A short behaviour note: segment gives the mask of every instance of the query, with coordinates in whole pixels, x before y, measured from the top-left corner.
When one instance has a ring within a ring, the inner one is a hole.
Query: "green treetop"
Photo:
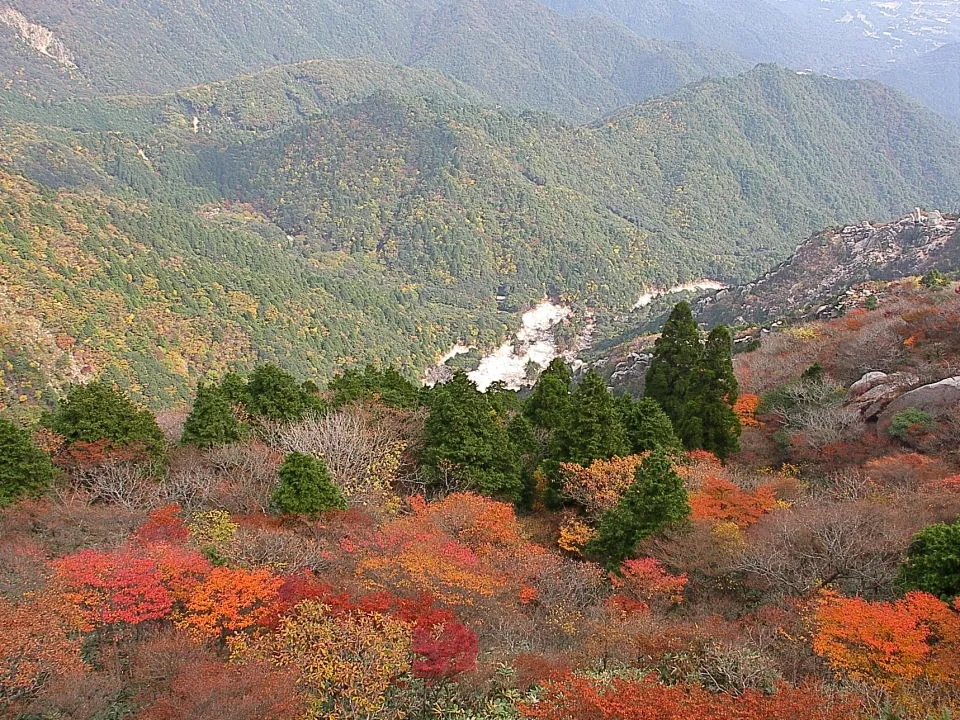
[[[615,569],[631,556],[640,541],[671,524],[680,522],[687,518],[690,512],[686,491],[682,480],[674,470],[669,456],[663,449],[655,449],[637,469],[634,482],[619,502],[601,516],[596,536],[587,547],[588,551],[606,563],[607,567]]]
[[[904,588],[910,590],[920,590],[949,601],[960,595],[960,518],[952,524],[939,523],[925,528],[914,536],[909,546],[906,561],[900,570],[899,579]]]
[[[42,422],[50,429],[64,437],[67,442],[82,442],[91,443],[101,440],[107,440],[119,447],[140,446],[155,460],[161,459],[164,453],[165,439],[152,414],[148,411],[137,407],[125,394],[101,382],[92,382],[86,385],[73,385],[54,411],[43,418]]]
[[[225,392],[215,385],[199,383],[193,407],[184,425],[181,442],[203,448],[238,442],[243,437],[243,426],[234,415],[233,406]]]
[[[627,455],[631,450],[618,408],[601,375],[596,370],[590,369],[578,384],[571,398],[571,407],[567,422],[555,433],[552,454],[559,461],[577,463],[586,467],[595,460]]]
[[[45,489],[53,479],[56,472],[48,455],[34,445],[28,432],[5,418],[0,418],[0,508],[25,496],[37,495]]]
[[[430,414],[425,424],[426,444],[422,457],[423,465],[437,478],[444,474],[451,474],[482,494],[515,502],[520,500],[523,489],[519,458],[505,425],[506,419],[500,416],[488,397],[479,391],[465,373],[458,371],[450,381],[434,388],[429,395]]]
[[[278,471],[280,482],[274,493],[273,500],[278,510],[284,513],[295,514],[316,514],[334,509],[346,510],[347,504],[341,491],[333,482],[325,464],[321,459],[301,453],[290,453],[285,458]]]

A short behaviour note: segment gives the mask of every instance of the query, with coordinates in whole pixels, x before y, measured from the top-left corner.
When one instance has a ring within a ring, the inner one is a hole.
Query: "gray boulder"
[[[886,431],[889,427],[893,417],[898,413],[908,408],[915,408],[929,413],[935,416],[960,409],[960,376],[956,376],[934,383],[920,387],[904,394],[888,404],[879,418],[878,424],[879,430]]]

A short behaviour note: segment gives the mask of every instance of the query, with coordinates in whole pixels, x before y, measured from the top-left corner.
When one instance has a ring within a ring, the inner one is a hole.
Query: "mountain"
[[[901,90],[925,105],[960,123],[960,41],[949,44],[905,62],[898,64],[878,77],[881,82]]]
[[[546,4],[566,15],[574,17],[600,16],[618,21],[645,37],[693,42],[725,49],[749,60],[770,62],[850,77],[873,77],[891,63],[909,65],[914,58],[960,38],[960,8],[956,3],[921,0],[905,2],[865,2],[855,0],[696,0],[545,0]]]
[[[816,317],[825,311],[833,312],[838,301],[857,285],[871,281],[890,281],[905,277],[923,275],[931,271],[954,272],[960,269],[960,227],[955,216],[944,216],[939,211],[919,212],[883,223],[864,222],[826,230],[815,234],[801,244],[789,258],[752,282],[721,291],[698,302],[695,312],[699,321],[710,327],[720,324],[766,324],[789,317],[800,318]]]
[[[690,300],[697,323],[708,329],[722,324],[739,328],[735,347],[748,349],[767,333],[786,324],[793,325],[843,316],[849,311],[870,306],[870,298],[891,282],[936,271],[956,274],[960,269],[960,225],[956,214],[917,210],[913,213],[887,222],[863,222],[829,228],[810,235],[786,260],[751,281],[695,297],[692,291],[665,294],[648,305],[640,321],[635,320],[620,336],[597,344],[585,358],[605,373],[610,384],[633,393],[642,391],[643,378],[651,359],[654,340],[674,304],[681,299]]]
[[[641,39],[617,23],[565,19],[531,0],[420,0],[398,3],[387,0],[306,0],[295,4],[248,0],[204,2],[133,0],[121,3],[87,0],[65,4],[51,0],[17,0],[0,11],[6,37],[0,37],[0,69],[8,82],[31,95],[157,93],[307,60],[360,57],[391,64],[439,70],[476,88],[490,100],[515,109],[540,108],[581,121],[711,75],[730,74],[747,69],[743,61],[729,54],[685,44]]]
[[[704,81],[669,96],[623,110],[599,123],[577,126],[542,113],[522,113],[469,103],[472,90],[436,74],[353,60],[314,62],[160,96],[10,104],[11,118],[0,130],[0,161],[13,188],[0,237],[9,318],[20,318],[5,342],[15,399],[41,388],[43,374],[54,386],[75,371],[101,374],[169,405],[181,401],[201,374],[268,359],[321,382],[339,367],[365,361],[390,362],[416,376],[455,341],[494,347],[515,329],[519,313],[547,295],[594,314],[603,329],[648,289],[702,277],[738,282],[757,275],[791,251],[791,239],[851,217],[898,214],[916,205],[960,207],[960,139],[952,126],[875,83],[838,81],[763,66],[736,78]],[[45,349],[38,367],[14,339],[27,326]]]

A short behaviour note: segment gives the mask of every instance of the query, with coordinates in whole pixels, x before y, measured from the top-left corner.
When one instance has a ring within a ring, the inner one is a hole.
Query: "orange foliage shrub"
[[[620,574],[610,573],[610,581],[616,593],[611,599],[614,605],[627,612],[647,612],[650,608],[650,603],[655,602],[662,605],[679,604],[683,599],[683,591],[687,584],[688,579],[686,574],[674,575],[670,573],[654,558],[641,558],[626,561],[620,568]]]
[[[690,494],[691,519],[713,521],[718,523],[731,522],[742,528],[750,525],[757,521],[761,516],[775,507],[776,501],[774,490],[768,485],[763,485],[750,492],[743,490],[729,480],[716,476],[708,476],[701,489]]]
[[[780,688],[778,692],[769,695],[757,690],[749,690],[735,697],[726,693],[712,694],[699,686],[685,684],[663,685],[650,678],[638,680],[616,678],[608,683],[571,675],[547,684],[536,702],[529,701],[519,704],[520,716],[532,720],[692,720],[765,720],[769,718],[780,720],[853,720],[858,717],[856,703],[848,698],[833,698],[813,688]]]
[[[815,610],[813,649],[839,673],[887,692],[902,707],[919,717],[937,713],[946,697],[952,697],[954,702],[960,699],[960,602],[956,600],[953,607],[935,597],[921,592],[909,592],[903,599],[892,602],[869,602],[859,598],[849,598],[824,590]]]
[[[751,427],[759,427],[762,426],[756,416],[757,410],[760,404],[760,397],[755,394],[745,393],[738,396],[733,408],[740,421],[742,427],[746,428]]]
[[[39,688],[45,678],[83,672],[86,668],[81,658],[82,639],[75,633],[80,622],[64,611],[57,597],[46,594],[17,604],[0,595],[0,706],[5,701],[32,694]]]
[[[645,454],[617,457],[608,460],[596,460],[587,469],[575,463],[565,463],[561,465],[564,494],[581,505],[590,515],[599,516],[618,502],[635,480],[636,469],[643,461]]]
[[[256,626],[270,618],[272,604],[276,601],[282,579],[265,570],[232,569],[220,567],[213,569],[205,579],[195,587],[185,603],[183,616],[178,620],[177,625],[190,631],[200,638],[223,640],[229,636]]]

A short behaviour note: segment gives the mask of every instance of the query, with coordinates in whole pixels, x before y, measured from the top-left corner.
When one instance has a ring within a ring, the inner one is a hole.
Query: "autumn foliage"
[[[711,693],[695,685],[664,685],[649,677],[638,680],[616,678],[607,684],[576,675],[571,675],[546,684],[543,693],[536,702],[525,702],[520,705],[520,716],[529,720],[691,720],[765,720],[769,718],[780,720],[856,720],[856,702],[848,698],[832,698],[813,688],[781,688],[771,695],[752,689],[738,696]]]

